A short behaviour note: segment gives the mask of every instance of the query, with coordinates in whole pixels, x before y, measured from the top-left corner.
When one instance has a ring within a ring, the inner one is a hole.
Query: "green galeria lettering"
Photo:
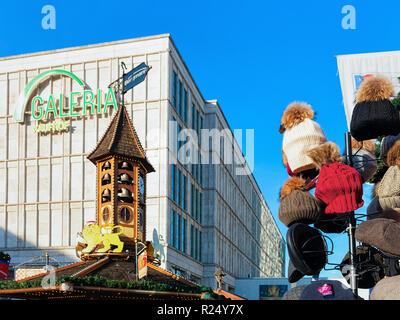
[[[54,101],[53,95],[51,93],[50,95],[47,104],[45,113],[45,117],[43,118],[47,119],[48,115],[48,112],[51,111],[53,112],[55,118],[58,118],[56,107]]]
[[[36,120],[38,120],[42,118],[43,114],[43,109],[41,105],[43,103],[43,99],[39,96],[37,96],[32,99],[31,107],[32,111],[32,117]],[[39,101],[38,108],[40,111],[40,115],[38,116],[35,115],[36,103],[36,101]]]
[[[94,114],[95,112],[95,107],[93,102],[92,102],[94,98],[93,92],[89,90],[85,90],[83,93],[83,114],[86,115],[86,110],[87,105],[90,105],[91,110],[91,114]],[[90,96],[90,100],[87,100],[87,95],[89,94]]]
[[[115,110],[118,110],[118,108],[116,103],[116,99],[113,91],[112,88],[109,88],[106,98],[104,107],[103,109],[103,113],[105,113],[108,105],[113,105]],[[111,103],[109,100],[110,96],[112,98]]]
[[[68,114],[64,114],[63,111],[64,102],[64,98],[63,94],[60,94],[59,107],[59,116],[60,118],[64,118],[69,116]]]
[[[74,102],[74,96],[82,95],[81,94],[81,92],[71,92],[70,94],[70,98],[69,115],[72,116],[78,116],[80,115],[79,111],[78,113],[74,113],[73,111],[73,107],[79,105],[79,102]]]

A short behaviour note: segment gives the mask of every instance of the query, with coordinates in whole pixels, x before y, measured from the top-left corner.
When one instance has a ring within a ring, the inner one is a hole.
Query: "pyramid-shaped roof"
[[[137,160],[145,167],[148,172],[154,172],[154,169],[147,159],[146,155],[135,130],[132,124],[126,109],[123,105],[120,105],[117,112],[111,121],[101,140],[98,142],[95,149],[86,157],[96,165],[97,160],[109,155],[117,155]]]

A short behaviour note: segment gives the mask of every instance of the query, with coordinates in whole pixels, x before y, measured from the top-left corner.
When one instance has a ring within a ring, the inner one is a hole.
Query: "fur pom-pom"
[[[288,161],[286,155],[283,151],[282,149],[282,160],[285,167],[287,167]]]
[[[397,140],[389,150],[387,153],[386,160],[387,166],[400,166],[400,140]]]
[[[379,76],[370,77],[363,80],[359,88],[357,95],[357,102],[368,101],[377,101],[387,99],[392,96],[393,96],[394,92],[393,86],[389,79],[385,77]]]
[[[358,141],[353,138],[352,139],[352,147],[353,151],[355,148],[356,150],[361,149],[368,151],[373,155],[375,155],[375,145],[373,141],[374,140],[370,140]]]
[[[342,162],[342,157],[341,157],[339,148],[336,143],[332,142],[326,142],[317,147],[312,149],[307,152],[307,154],[311,159],[316,167],[319,168],[323,165],[325,165],[337,162]]]
[[[306,182],[306,180],[300,177],[291,177],[285,182],[280,191],[280,195],[279,200],[282,200],[291,193],[295,190],[301,189],[305,186]]]
[[[312,119],[314,118],[314,112],[309,104],[302,102],[293,102],[289,104],[284,112],[281,120],[281,124],[279,132],[282,133],[287,129],[289,129],[302,122],[307,118]]]

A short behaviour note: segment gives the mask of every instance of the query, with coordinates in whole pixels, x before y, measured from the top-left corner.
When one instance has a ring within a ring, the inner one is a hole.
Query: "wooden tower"
[[[119,237],[129,248],[135,241],[135,239],[145,242],[145,236],[146,208],[145,203],[146,197],[145,193],[146,187],[146,174],[155,171],[151,164],[147,160],[146,156],[135,130],[124,106],[119,106],[118,111],[112,119],[105,133],[92,152],[88,155],[88,159],[96,165],[97,169],[97,216],[97,224],[100,226],[107,224],[119,225],[123,227],[123,232]]]

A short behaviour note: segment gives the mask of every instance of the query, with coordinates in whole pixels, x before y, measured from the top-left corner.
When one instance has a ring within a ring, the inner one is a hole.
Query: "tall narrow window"
[[[177,240],[176,247],[178,250],[181,250],[181,216],[178,214],[176,214],[176,236]]]
[[[195,239],[194,234],[194,227],[195,226],[191,225],[190,232],[190,256],[194,258],[194,250],[195,246],[194,239]]]
[[[172,103],[175,108],[176,108],[177,104],[177,75],[173,70],[172,87]]]
[[[177,188],[176,187],[177,195],[177,200],[176,200],[179,205],[180,205],[181,199],[181,172],[177,167],[177,176],[176,180]]]
[[[202,221],[202,193],[199,193],[199,198],[200,196],[199,201],[199,222],[201,225]]]
[[[175,212],[172,210],[171,209],[170,216],[170,244],[171,246],[175,246]]]
[[[195,240],[194,238],[195,246],[195,253],[194,257],[197,261],[198,260],[199,246],[199,242],[198,244],[199,238],[198,230],[199,229],[195,228]]]
[[[185,254],[186,252],[186,219],[182,217],[182,250]]]
[[[182,114],[183,112],[183,119],[186,124],[187,122],[187,114],[188,98],[188,93],[186,89],[184,91],[183,109]]]
[[[194,191],[195,189],[193,183],[191,186],[191,210],[190,208],[191,216],[194,217],[195,217],[195,210],[194,212],[195,208],[195,191]]]
[[[179,115],[181,115],[182,101],[182,83],[179,79],[178,81],[178,85],[177,100],[177,111]]]
[[[198,259],[201,263],[202,259],[202,249],[201,251],[202,245],[202,233],[203,232],[199,231],[199,257]]]
[[[187,179],[185,175],[183,175],[182,186],[183,203],[183,209],[186,210],[187,210],[187,191],[186,193],[187,185]]]
[[[171,166],[171,196],[172,200],[176,201],[176,176],[175,169],[176,171],[176,166],[177,165],[173,164]]]

